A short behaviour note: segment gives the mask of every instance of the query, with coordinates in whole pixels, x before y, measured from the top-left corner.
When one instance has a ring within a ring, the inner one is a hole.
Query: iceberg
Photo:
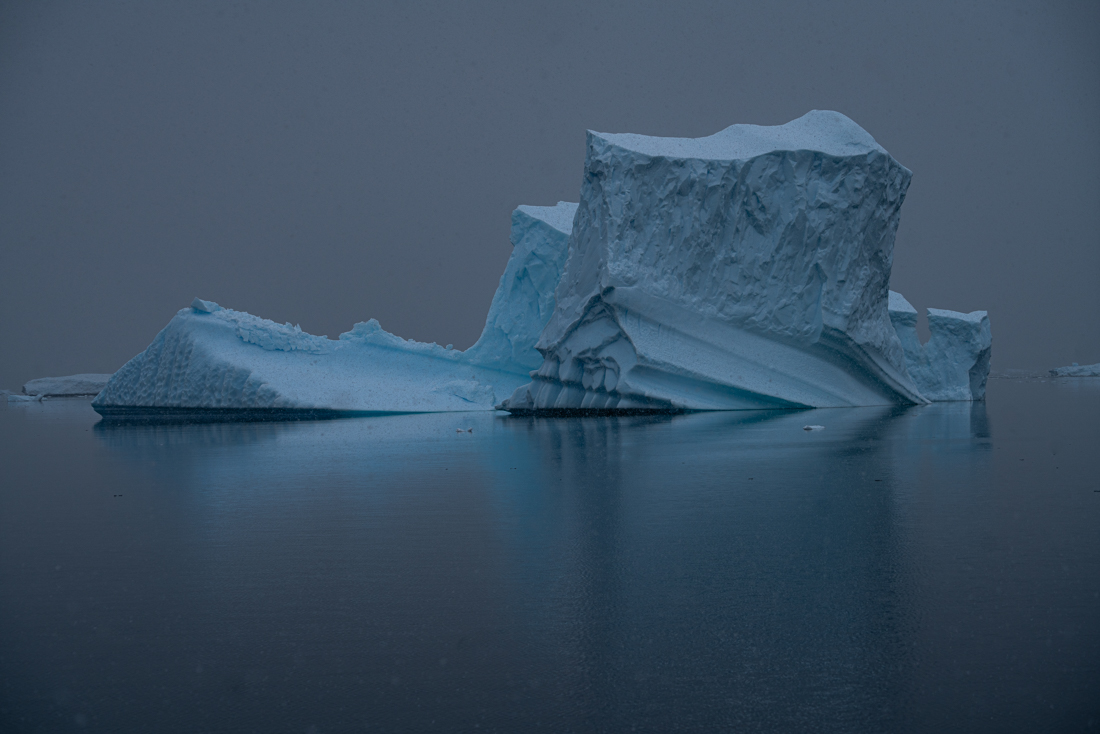
[[[126,419],[169,416],[200,419],[224,413],[234,418],[265,417],[320,417],[343,414],[376,414],[492,410],[501,398],[529,380],[529,371],[542,361],[534,346],[554,308],[554,293],[566,260],[569,232],[577,204],[562,202],[552,207],[521,206],[512,214],[512,253],[495,295],[480,339],[466,351],[408,340],[385,331],[375,319],[358,324],[335,340],[310,334],[291,324],[280,324],[196,298],[189,308],[180,310],[144,351],[123,365],[91,404],[103,416]]]
[[[1079,365],[1075,362],[1071,366],[1056,368],[1049,371],[1051,376],[1060,377],[1093,377],[1100,376],[1100,363],[1089,365]]]
[[[40,402],[47,397],[43,395],[30,395],[10,393],[5,391],[5,395],[7,403],[36,402],[34,401]]]
[[[513,413],[789,409],[907,404],[984,398],[991,342],[988,315],[928,309],[933,338],[923,347],[916,336],[916,312],[900,294],[889,291],[894,241],[911,174],[854,122],[838,112],[814,111],[781,126],[735,125],[706,138],[688,139],[589,132],[580,203],[518,207],[511,216],[512,252],[477,342],[465,351],[402,339],[371,319],[332,340],[199,299],[176,315],[145,350],[112,376],[92,404],[103,416],[254,417],[506,410]]]
[[[655,411],[856,406],[926,402],[907,371],[903,349],[888,315],[887,302],[895,233],[911,174],[850,119],[836,112],[815,111],[782,126],[735,125],[706,138],[686,139],[589,132],[582,190],[554,310],[536,347],[544,358],[530,382],[518,388],[500,407],[514,413],[554,411]]]
[[[93,396],[102,391],[112,376],[111,374],[79,374],[69,376],[40,378],[27,382],[22,389],[23,393],[28,396],[61,397],[84,396]]]
[[[901,294],[890,291],[888,305],[890,318],[903,347],[908,371],[923,396],[934,402],[983,400],[989,373],[991,350],[991,333],[987,311],[965,313],[931,308],[927,309],[931,337],[926,345],[921,345],[916,331],[917,311]]]

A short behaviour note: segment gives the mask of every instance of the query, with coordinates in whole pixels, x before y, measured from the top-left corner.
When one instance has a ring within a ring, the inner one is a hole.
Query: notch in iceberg
[[[928,308],[930,339],[924,346],[920,344],[916,329],[917,311],[901,294],[891,291],[889,295],[889,315],[903,347],[908,371],[923,396],[932,402],[980,400],[984,398],[991,358],[991,335],[990,322],[986,310],[967,313]]]
[[[705,139],[683,139],[589,132],[581,199],[569,245],[569,258],[556,295],[556,308],[537,345],[544,358],[531,383],[518,389],[501,407],[512,412],[567,410],[665,410],[827,407],[926,402],[907,373],[903,352],[886,310],[895,232],[911,174],[850,119],[839,113],[815,111],[782,126],[735,125]]]
[[[568,235],[576,205],[562,202],[553,207],[521,207],[512,214],[513,251],[492,303],[481,339],[465,352],[403,339],[384,330],[375,319],[357,324],[335,341],[199,299],[178,313],[145,350],[118,370],[92,404],[104,416],[128,418],[170,415],[199,418],[223,411],[235,417],[312,416],[346,413],[356,414],[492,410],[502,397],[529,380],[529,371],[542,360],[533,348],[552,310],[554,294],[566,257]]]

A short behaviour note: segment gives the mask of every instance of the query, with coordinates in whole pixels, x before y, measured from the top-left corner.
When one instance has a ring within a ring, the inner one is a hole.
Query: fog
[[[994,334],[993,369],[1034,369],[1100,361],[1100,6],[1095,3],[675,3],[419,4],[53,3],[0,5],[0,386],[11,389],[36,376],[117,370],[196,296],[331,337],[372,316],[400,336],[466,347],[476,339],[509,252],[509,215],[516,205],[577,201],[583,167],[585,130],[696,137],[739,123],[782,124],[812,109],[838,109],[861,125],[913,174],[896,244],[892,286],[919,308],[988,309]]]

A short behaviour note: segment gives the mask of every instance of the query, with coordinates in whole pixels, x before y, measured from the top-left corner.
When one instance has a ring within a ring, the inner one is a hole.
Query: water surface
[[[0,406],[0,726],[3,732],[670,731],[1099,731],[1100,718],[1100,379],[991,380],[987,403],[902,408],[714,413],[656,417],[539,419],[457,414],[278,423],[117,426],[102,423],[84,400]]]

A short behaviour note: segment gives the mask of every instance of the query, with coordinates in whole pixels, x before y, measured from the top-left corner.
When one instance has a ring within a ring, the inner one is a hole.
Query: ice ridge
[[[542,360],[534,346],[554,306],[554,293],[566,258],[569,226],[577,205],[563,202],[553,207],[519,207],[512,217],[513,251],[496,293],[481,338],[467,351],[404,339],[384,330],[376,319],[361,322],[335,340],[306,333],[298,325],[280,324],[196,298],[189,308],[181,309],[145,350],[118,370],[92,404],[101,414],[114,417],[219,411],[353,413],[389,413],[491,410],[505,396],[530,379],[528,371]]]

